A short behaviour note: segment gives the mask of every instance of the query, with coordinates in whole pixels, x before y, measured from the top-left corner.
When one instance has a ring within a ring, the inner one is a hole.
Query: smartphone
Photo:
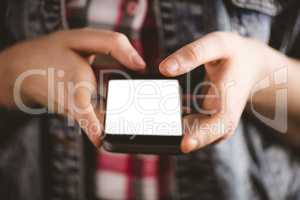
[[[128,153],[159,154],[176,154],[180,153],[180,144],[182,137],[182,116],[180,88],[178,80],[172,79],[136,79],[132,80],[110,80],[108,84],[107,93],[106,111],[104,125],[104,134],[103,145],[104,149],[111,152]]]

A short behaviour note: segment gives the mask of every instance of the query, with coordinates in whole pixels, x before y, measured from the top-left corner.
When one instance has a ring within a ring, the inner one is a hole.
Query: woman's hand
[[[79,30],[63,31],[54,33],[31,41],[27,41],[16,45],[0,53],[0,106],[17,108],[19,102],[15,102],[16,93],[20,93],[22,97],[22,101],[26,106],[30,106],[38,104],[47,107],[50,111],[54,111],[74,119],[78,122],[85,131],[90,139],[96,146],[100,145],[101,126],[99,122],[104,113],[96,113],[91,102],[92,95],[96,94],[96,78],[88,58],[94,53],[110,55],[116,59],[122,64],[133,70],[143,70],[145,67],[145,63],[132,46],[124,34],[108,31],[98,31],[90,29],[77,29]],[[23,80],[19,91],[14,91],[17,82],[27,73],[32,73]],[[51,83],[48,70],[51,68],[54,69],[54,78]]]
[[[201,113],[188,115],[184,119],[185,134],[181,146],[183,152],[189,152],[228,137],[233,134],[245,106],[249,97],[250,91],[256,82],[269,75],[274,71],[276,67],[284,67],[288,58],[265,45],[254,40],[244,38],[232,33],[215,32],[185,46],[166,58],[159,66],[160,72],[166,76],[177,76],[185,73],[203,64],[206,71],[206,79],[210,84],[202,101],[201,109],[211,113],[209,115]]]

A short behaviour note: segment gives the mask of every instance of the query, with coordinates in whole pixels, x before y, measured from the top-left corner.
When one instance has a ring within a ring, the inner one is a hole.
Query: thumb
[[[162,74],[166,76],[177,76],[188,72],[199,66],[213,61],[225,59],[229,57],[233,52],[231,47],[233,44],[233,38],[232,34],[221,32],[215,32],[207,35],[191,43],[186,45],[170,55],[159,64],[159,69]]]
[[[95,90],[95,86],[93,85],[89,82],[81,82],[81,84],[82,85],[78,84],[75,91],[71,95],[73,96],[72,100],[71,109],[71,116],[77,121],[79,125],[84,131],[87,135],[90,140],[96,147],[100,147],[101,143],[101,134],[103,129],[101,124],[95,112],[94,106],[92,104],[91,97]],[[87,84],[82,84],[85,83]]]

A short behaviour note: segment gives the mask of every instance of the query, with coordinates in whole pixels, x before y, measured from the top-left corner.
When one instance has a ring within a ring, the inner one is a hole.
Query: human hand
[[[217,32],[210,34],[183,47],[163,60],[160,64],[159,68],[161,73],[166,76],[177,76],[185,73],[203,64],[206,72],[206,80],[210,83],[202,102],[201,109],[210,112],[210,115],[200,113],[187,115],[183,121],[185,134],[181,144],[181,148],[183,152],[189,152],[203,147],[207,145],[228,137],[233,134],[249,96],[251,89],[258,80],[270,74],[273,70],[273,66],[269,61],[273,59],[275,54],[279,56],[276,51],[265,45],[254,40],[241,37],[233,33]]]
[[[22,101],[27,107],[38,104],[46,107],[51,111],[67,116],[77,121],[85,131],[90,139],[96,146],[100,146],[100,136],[102,127],[99,120],[103,119],[103,111],[96,112],[92,104],[91,99],[96,92],[97,87],[95,74],[89,63],[88,58],[95,53],[100,54],[107,54],[112,56],[122,64],[130,69],[139,71],[145,69],[145,63],[124,35],[119,33],[108,31],[98,31],[90,29],[77,29],[79,30],[61,31],[31,41],[27,41],[16,45],[9,48],[0,53],[0,105],[16,109],[19,102],[15,101],[14,92],[21,93]],[[28,72],[38,72],[27,77],[23,80],[19,91],[14,91],[15,86],[19,78]],[[55,69],[52,85],[47,74],[49,68]],[[85,121],[84,125],[80,122]],[[71,84],[72,90],[69,89]]]

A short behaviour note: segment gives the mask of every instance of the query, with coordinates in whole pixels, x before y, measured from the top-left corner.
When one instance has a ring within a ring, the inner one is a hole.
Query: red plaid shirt
[[[119,154],[115,154],[102,151],[98,156],[97,165],[97,175],[96,179],[97,191],[97,196],[101,199],[152,199],[170,199],[170,192],[171,174],[170,159],[152,155],[141,155]]]
[[[171,199],[172,183],[171,179],[172,177],[171,159],[168,157],[163,157],[151,155],[114,154],[103,151],[98,156],[97,161],[96,184],[96,191],[98,199],[118,199],[122,200],[129,199]],[[90,27],[114,30],[125,33],[131,40],[134,46],[145,59],[149,66],[157,66],[158,56],[158,50],[156,28],[152,10],[152,2],[145,0],[91,0],[87,6],[87,0],[69,0],[67,5],[70,24],[77,24],[81,21],[85,21]],[[83,16],[87,16],[87,19],[83,19]],[[87,13],[83,14],[86,9]]]

